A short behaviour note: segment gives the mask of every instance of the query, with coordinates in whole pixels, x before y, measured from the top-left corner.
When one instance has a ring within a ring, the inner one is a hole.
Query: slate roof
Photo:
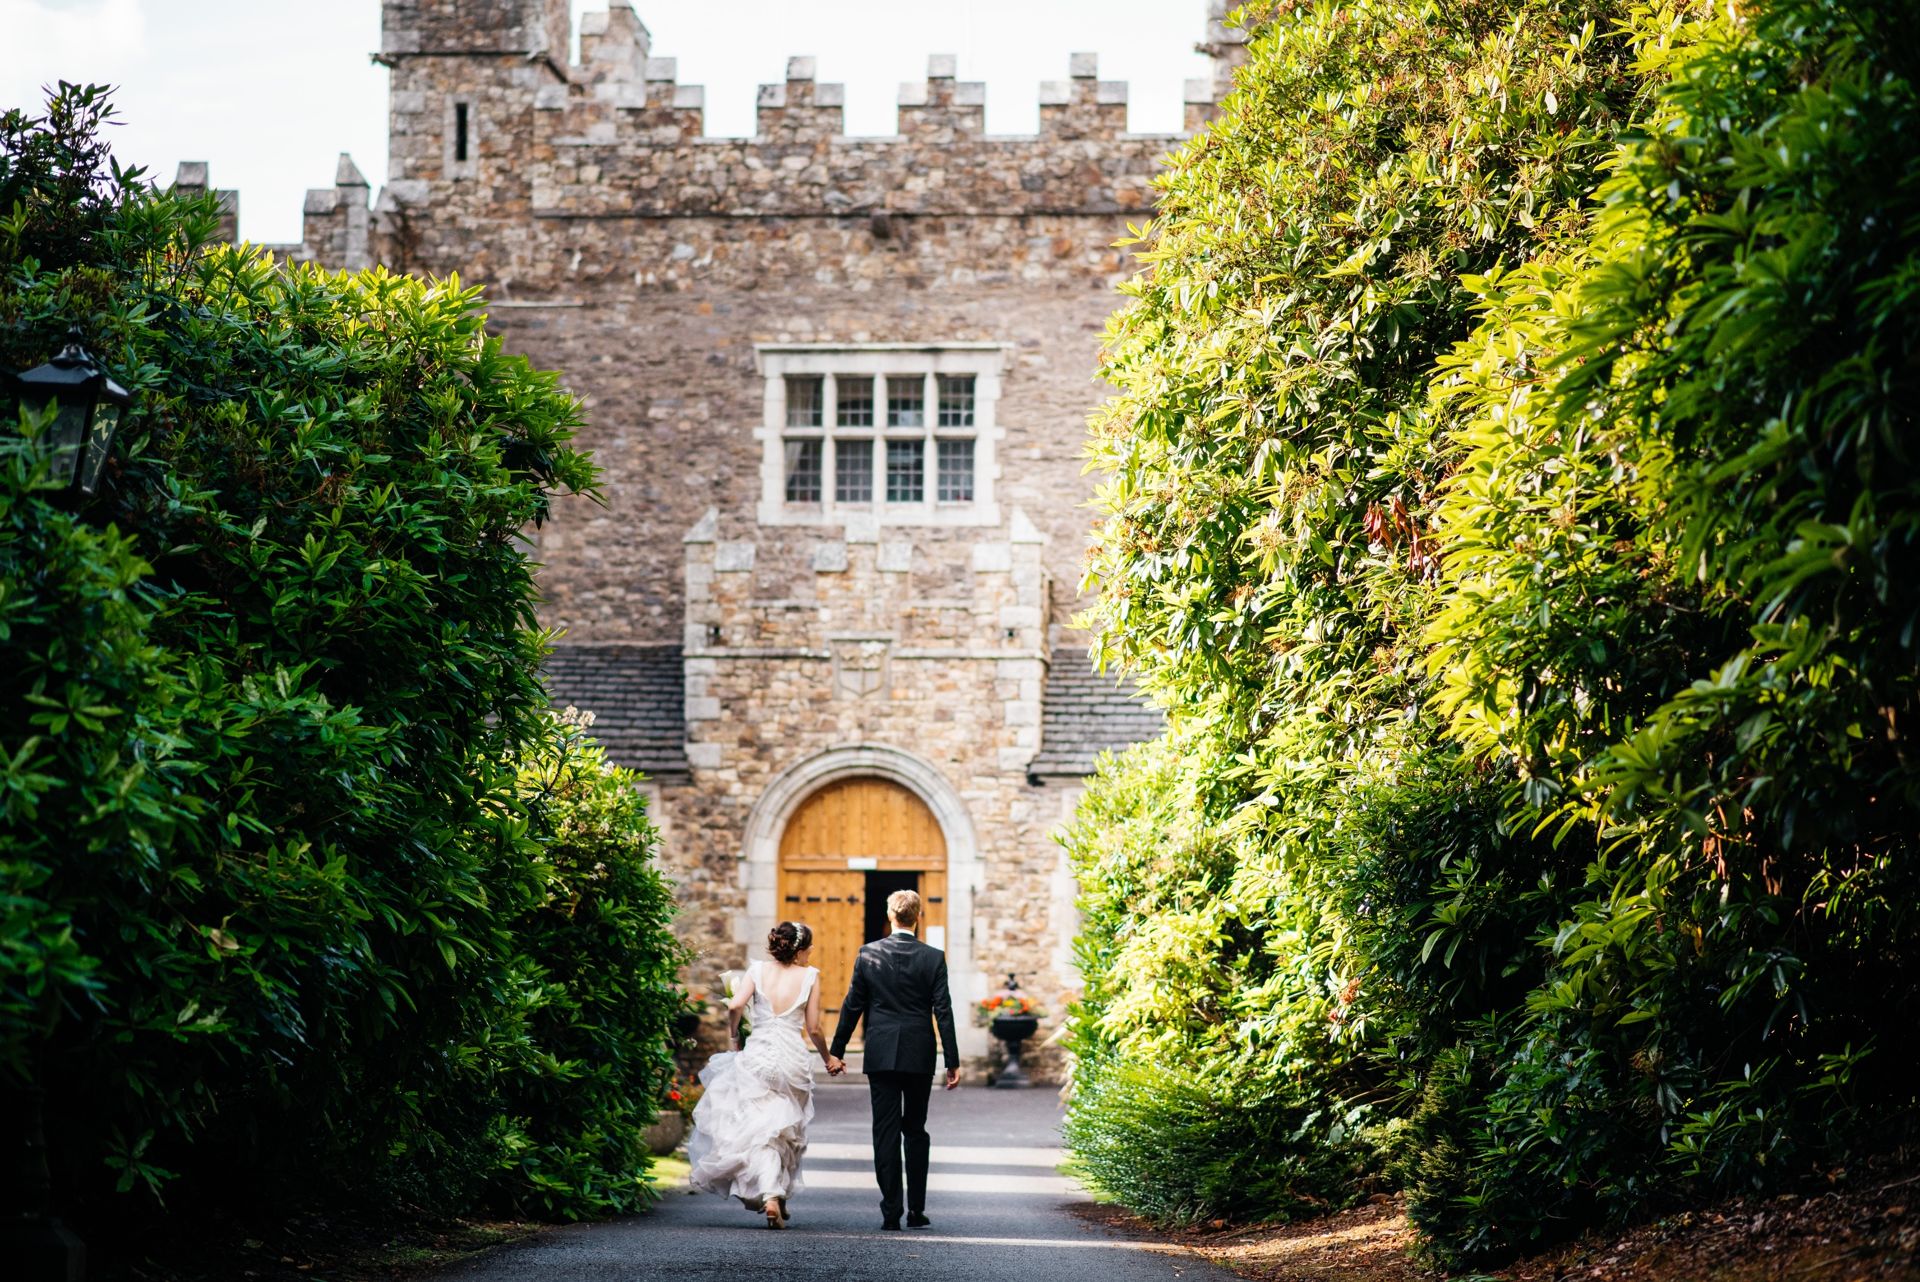
[[[1091,776],[1098,753],[1154,739],[1166,729],[1163,713],[1140,695],[1132,683],[1095,671],[1087,652],[1074,644],[1054,648],[1045,685],[1040,748],[1028,767],[1029,776]]]
[[[596,714],[592,732],[615,762],[656,776],[687,774],[682,649],[672,645],[560,645],[549,655],[544,674],[555,706],[573,706]],[[1030,776],[1090,776],[1099,752],[1153,739],[1164,730],[1164,717],[1128,682],[1095,672],[1085,651],[1072,644],[1054,650],[1044,692],[1040,748],[1028,766]]]
[[[558,707],[572,706],[596,714],[591,733],[606,749],[610,761],[654,775],[685,774],[690,768],[685,752],[686,737],[682,648],[676,645],[559,645],[550,654],[544,672],[552,702]]]

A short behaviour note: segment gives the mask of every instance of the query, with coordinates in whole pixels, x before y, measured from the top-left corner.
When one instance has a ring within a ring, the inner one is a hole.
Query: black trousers
[[[930,1149],[926,1123],[932,1084],[932,1074],[880,1071],[868,1073],[876,1176],[881,1196],[882,1217],[895,1220],[902,1215],[902,1155],[904,1146],[906,1195],[905,1208],[919,1214],[925,1211]]]

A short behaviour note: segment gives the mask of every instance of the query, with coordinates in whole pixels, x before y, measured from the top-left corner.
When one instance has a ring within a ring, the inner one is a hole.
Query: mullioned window
[[[995,416],[1003,348],[998,344],[761,345],[758,353],[766,383],[763,422],[757,434],[764,444],[761,524],[823,524],[862,521],[885,525],[998,524],[993,481],[999,427]]]

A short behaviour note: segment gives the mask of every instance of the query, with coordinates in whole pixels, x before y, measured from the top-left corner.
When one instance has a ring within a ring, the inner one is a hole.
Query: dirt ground
[[[1621,1233],[1594,1235],[1490,1273],[1454,1275],[1503,1282],[1571,1282],[1593,1278],[1613,1282],[1920,1282],[1920,1173],[1900,1177],[1870,1176],[1847,1188],[1815,1193],[1736,1199],[1708,1208],[1680,1213]],[[1443,1275],[1420,1266],[1410,1255],[1415,1239],[1401,1199],[1382,1195],[1361,1206],[1317,1220],[1281,1226],[1157,1233],[1257,1282],[1434,1282]],[[1117,1207],[1097,1206],[1086,1211],[1090,1217],[1141,1232],[1153,1231]]]

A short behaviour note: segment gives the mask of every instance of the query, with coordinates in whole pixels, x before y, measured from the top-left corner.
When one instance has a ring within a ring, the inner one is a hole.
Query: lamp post
[[[13,383],[23,408],[40,415],[53,405],[55,414],[48,430],[55,453],[52,474],[70,494],[82,500],[94,495],[122,415],[132,399],[128,391],[110,376],[85,346],[82,331],[76,326],[70,329],[63,347],[50,361],[14,376]]]

